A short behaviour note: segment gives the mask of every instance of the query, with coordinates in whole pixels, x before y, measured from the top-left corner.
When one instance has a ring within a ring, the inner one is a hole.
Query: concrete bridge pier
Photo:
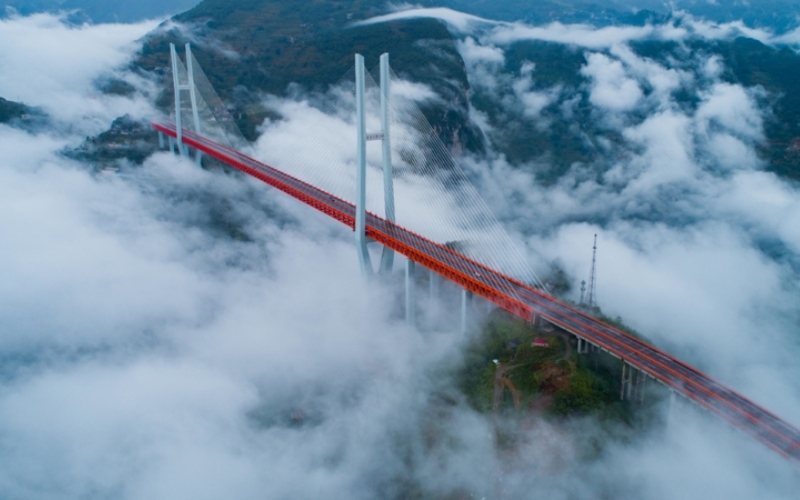
[[[405,318],[408,325],[413,327],[416,323],[415,296],[416,286],[415,279],[416,263],[410,259],[406,259],[405,278]]]
[[[635,391],[634,400],[640,403],[644,403],[645,391],[647,378],[647,374],[640,370],[636,371],[638,377],[636,386]]]
[[[622,368],[621,387],[621,400],[629,400],[640,403],[644,402],[647,374],[644,372],[633,367],[623,360]]]
[[[628,367],[628,365],[623,359],[622,365],[621,388],[620,399],[624,401],[626,398],[630,399],[631,394],[631,390],[633,375],[634,367]]]
[[[580,337],[576,337],[577,339],[577,353],[580,354],[587,354],[589,353],[589,349],[591,345],[588,341]]]
[[[429,309],[430,323],[435,326],[437,325],[440,313],[440,296],[441,278],[439,274],[432,270],[429,270]]]
[[[670,393],[667,414],[667,422],[669,423],[674,419],[674,415],[676,411],[677,402],[676,393],[675,389],[670,389]]]
[[[466,335],[468,325],[469,313],[471,306],[473,298],[473,294],[466,289],[462,289],[461,304],[461,320],[460,329],[462,337]]]

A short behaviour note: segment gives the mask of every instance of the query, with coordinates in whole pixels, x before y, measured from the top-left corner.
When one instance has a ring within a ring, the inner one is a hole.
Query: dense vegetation
[[[43,125],[47,122],[47,116],[42,110],[0,97],[0,123],[8,124],[29,130],[34,129]]]
[[[136,164],[140,164],[149,156],[154,153],[157,147],[157,135],[148,125],[134,120],[126,115],[115,120],[108,131],[104,132],[96,137],[88,138],[77,148],[65,151],[66,156],[91,163],[97,168],[112,167],[118,166],[120,161]]]
[[[749,26],[763,27],[779,32],[784,32],[798,27],[796,0],[761,0],[757,2],[736,0],[672,0],[668,2],[663,0],[539,0],[535,2],[523,2],[516,0],[425,0],[421,4],[444,6],[492,19],[511,21],[521,20],[539,24],[557,21],[567,23],[590,23],[596,25],[623,24],[641,24],[660,20],[670,16],[673,10],[683,11],[702,18],[719,22],[743,21]]]
[[[540,329],[497,310],[479,335],[467,348],[463,367],[458,377],[460,386],[470,404],[478,411],[522,415],[530,413],[542,413],[554,416],[585,415],[591,414],[603,417],[628,419],[633,408],[627,403],[619,400],[620,366],[618,361],[600,352],[578,355],[574,349],[574,338],[565,332],[549,327]],[[505,370],[511,385],[518,393],[516,398],[508,385],[503,388],[499,408],[495,407],[498,370]],[[536,339],[546,342],[546,346],[534,346]]]
[[[15,119],[19,119],[29,113],[29,109],[26,105],[12,101],[10,101],[0,97],[0,123],[7,123]]]

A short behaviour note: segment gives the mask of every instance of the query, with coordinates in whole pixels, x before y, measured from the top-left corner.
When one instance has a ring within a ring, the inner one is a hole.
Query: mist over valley
[[[799,427],[800,281],[800,39],[793,0],[750,5],[742,2],[599,2],[425,1],[413,5],[372,1],[206,0],[112,7],[100,2],[6,2],[0,28],[0,292],[0,495],[12,498],[530,498],[795,498],[800,479],[794,463],[682,397],[670,404],[669,391],[650,379],[642,403],[620,399],[620,363],[607,356],[579,353],[573,338],[553,328],[522,323],[476,299],[467,336],[458,331],[459,288],[445,282],[440,307],[427,301],[428,274],[419,271],[419,327],[403,322],[403,258],[385,280],[364,280],[351,231],[268,186],[206,157],[202,164],[160,148],[151,121],[169,121],[174,96],[168,46],[190,43],[196,60],[255,158],[296,175],[319,175],[332,194],[354,189],[353,83],[353,53],[362,53],[370,72],[389,51],[399,112],[419,112],[549,291],[576,307],[583,300],[597,234],[595,313],[706,373]],[[402,172],[398,177],[398,220],[453,221],[462,213],[457,203]],[[378,183],[379,147],[370,145],[370,182]],[[397,142],[416,137],[398,127]],[[442,241],[456,250],[466,242]]]

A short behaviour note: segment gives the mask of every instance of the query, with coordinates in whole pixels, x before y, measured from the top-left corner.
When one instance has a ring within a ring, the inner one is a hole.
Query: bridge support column
[[[676,393],[674,389],[670,389],[669,405],[667,412],[667,422],[671,422],[674,417],[674,415],[676,404]]]
[[[642,403],[644,402],[647,377],[646,373],[642,371],[639,371],[640,377],[640,384],[638,388],[638,402]]]
[[[429,272],[429,289],[430,311],[431,318],[435,323],[438,318],[439,314],[440,294],[441,278],[435,271],[431,270]]]
[[[165,142],[164,135],[163,133],[159,131],[158,133],[159,141],[159,147],[160,149],[164,149],[165,147]]]
[[[631,366],[629,367],[627,363],[623,359],[622,366],[621,391],[620,400],[630,399],[631,395],[631,388],[633,376],[633,372],[634,368]],[[627,370],[627,377],[626,374],[626,368]]]
[[[415,287],[416,289],[415,277],[416,263],[410,259],[406,259],[405,280],[405,316],[407,324],[412,327],[416,324],[415,309]]]
[[[175,149],[176,143],[174,138],[170,136],[171,137],[168,137],[169,148],[171,153],[173,154],[175,153]]]
[[[469,312],[472,300],[473,294],[466,289],[462,289],[461,304],[461,314],[460,329],[462,336],[465,336],[467,331],[468,326]]]
[[[373,270],[367,246],[366,229],[366,143],[365,104],[364,100],[365,88],[365,76],[364,59],[362,55],[356,53],[355,58],[356,93],[357,154],[356,197],[355,229],[357,249],[362,275],[369,276],[373,274]]]

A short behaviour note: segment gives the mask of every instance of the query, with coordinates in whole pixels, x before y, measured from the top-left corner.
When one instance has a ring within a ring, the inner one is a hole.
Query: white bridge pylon
[[[322,169],[302,156],[296,157],[280,148],[270,147],[271,161],[289,174],[351,201],[355,207],[355,241],[361,271],[364,276],[389,275],[393,270],[395,251],[383,246],[379,264],[374,266],[375,255],[370,256],[368,245],[374,244],[366,235],[366,215],[368,195],[378,194],[367,186],[380,190],[380,183],[373,177],[368,184],[367,171],[383,173],[383,216],[388,222],[398,224],[396,201],[402,199],[412,203],[398,218],[404,226],[435,241],[451,242],[466,254],[472,250],[471,258],[502,270],[502,259],[508,252],[498,247],[505,243],[499,224],[492,217],[419,109],[408,97],[408,90],[402,82],[395,90],[391,88],[398,79],[391,70],[388,53],[380,56],[379,87],[366,70],[364,56],[355,54],[355,98],[344,98],[334,90],[310,107],[335,121],[355,110],[355,120],[344,118],[334,126],[350,127],[357,135],[356,171],[351,160],[325,163],[340,171]],[[187,43],[185,47],[185,65],[175,45],[170,44],[176,135],[168,137],[170,150],[201,163],[202,153],[190,154],[184,135],[187,130],[227,144],[237,150],[250,146],[238,130],[224,102],[218,97]],[[410,259],[405,259],[405,319],[411,325],[416,325],[416,275],[419,264]],[[424,185],[425,201],[432,200],[444,207],[459,210],[441,210],[445,218],[438,218],[428,210],[422,217],[419,202],[421,196],[411,194]],[[430,271],[430,318],[436,323],[441,277]],[[466,333],[472,302],[471,293],[463,289],[461,304],[461,331]],[[330,146],[316,139],[311,129],[307,136],[310,143],[320,148],[322,155],[329,154]],[[368,142],[381,141],[381,162],[373,150],[368,159]],[[164,148],[167,135],[160,132],[160,143]],[[348,75],[344,75],[340,89],[347,87]],[[291,122],[267,124],[274,129]],[[475,264],[472,274],[481,276]],[[456,196],[466,197],[456,201]]]
[[[178,151],[181,156],[188,157],[188,147],[183,143],[182,122],[182,91],[188,91],[192,115],[193,129],[195,133],[200,133],[200,121],[198,109],[197,92],[194,75],[193,60],[190,44],[185,44],[186,61],[185,82],[183,82],[181,77],[183,66],[178,57],[175,44],[170,43],[170,49],[171,63],[173,78],[175,110],[175,119],[177,139],[169,138],[170,150],[174,152],[174,148],[176,141]],[[196,151],[196,162],[200,165],[202,158],[202,152]],[[159,134],[161,142],[163,147],[163,134]]]
[[[372,276],[374,272],[368,248],[365,223],[366,219],[366,204],[367,142],[380,140],[382,144],[382,157],[385,218],[392,223],[396,222],[390,125],[391,121],[390,111],[391,105],[390,73],[389,54],[385,53],[380,56],[380,78],[381,132],[367,134],[365,114],[365,68],[364,57],[360,54],[355,54],[357,154],[356,197],[356,221],[355,234],[359,260],[362,274],[366,276]],[[405,277],[405,321],[411,326],[416,326],[416,262],[406,258]],[[471,305],[472,294],[466,290],[462,290],[460,331],[465,334],[468,327],[468,311]],[[384,246],[379,267],[380,274],[390,274],[393,267],[394,251]],[[438,301],[440,280],[435,272],[430,270],[430,297],[432,303]],[[436,311],[436,304],[432,304],[432,309]]]
[[[396,222],[395,211],[390,128],[390,94],[389,53],[383,53],[380,58],[380,91],[381,113],[381,131],[377,133],[367,133],[366,128],[365,93],[365,70],[364,57],[360,54],[355,54],[356,102],[357,150],[356,203],[356,241],[362,273],[368,276],[374,272],[367,246],[366,227],[366,202],[367,142],[380,140],[382,144],[383,181],[384,190],[385,218],[392,223]],[[385,274],[390,273],[393,267],[394,253],[391,249],[384,247],[378,272]]]
[[[360,54],[355,54],[357,153],[356,197],[356,220],[355,235],[360,266],[363,275],[372,276],[374,272],[368,248],[368,240],[366,236],[366,207],[367,141],[382,141],[382,157],[385,219],[392,223],[396,222],[394,194],[390,121],[390,100],[391,96],[389,54],[385,53],[380,56],[380,81],[381,131],[376,133],[366,133],[365,90],[366,86],[364,57]],[[416,263],[410,259],[406,259],[405,278],[405,318],[407,323],[412,326],[416,324],[415,289],[415,277]],[[378,271],[382,274],[388,274],[392,271],[394,259],[394,251],[384,246]],[[463,311],[462,318],[467,313]]]

